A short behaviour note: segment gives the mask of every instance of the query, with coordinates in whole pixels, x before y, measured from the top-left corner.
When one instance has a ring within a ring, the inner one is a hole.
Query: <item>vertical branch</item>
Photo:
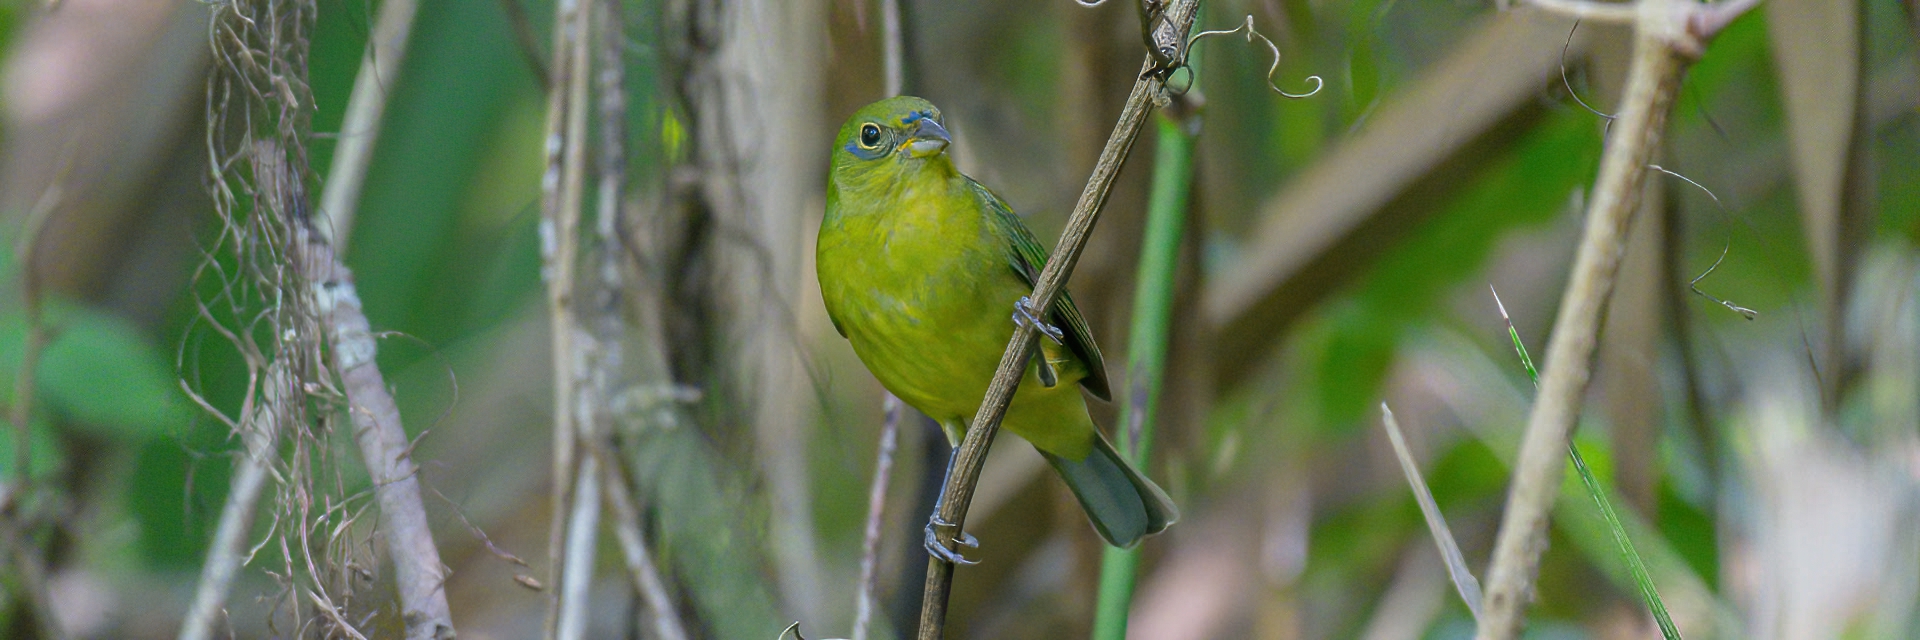
[[[586,14],[581,0],[561,0],[556,3],[553,74],[549,89],[546,134],[546,167],[543,177],[543,206],[541,224],[542,275],[547,286],[552,353],[554,361],[552,518],[549,531],[549,585],[557,589],[563,580],[566,529],[576,468],[577,434],[573,419],[576,380],[570,362],[574,355],[572,306],[577,228],[583,187],[585,82]],[[561,603],[558,597],[551,601],[543,633],[550,639],[556,633]]]
[[[57,182],[44,193],[28,216],[15,252],[21,274],[22,301],[26,310],[26,329],[11,404],[7,410],[14,437],[14,476],[10,485],[0,488],[0,549],[15,576],[1,576],[19,599],[24,600],[35,629],[43,638],[65,638],[54,616],[47,587],[45,556],[31,541],[31,531],[43,522],[39,511],[44,502],[37,499],[33,484],[31,419],[40,358],[52,337],[44,322],[37,255],[44,225],[62,199],[63,188]]]
[[[852,636],[852,640],[866,640],[874,605],[880,536],[884,520],[887,490],[897,444],[899,427],[904,411],[901,401],[889,392],[884,395],[885,419],[876,453],[876,466],[870,488],[863,540],[863,549]],[[890,4],[892,0],[882,0]]]
[[[639,515],[626,477],[620,473],[616,460],[609,455],[614,451],[609,442],[594,446],[595,455],[605,458],[604,486],[607,504],[614,511],[615,531],[630,577],[653,616],[655,637],[661,640],[686,640],[691,637],[684,627],[669,596],[669,590],[654,563],[641,529]]]
[[[580,467],[580,486],[599,481],[613,519],[613,526],[630,577],[652,616],[656,636],[664,640],[684,640],[688,637],[650,553],[620,456],[614,455],[612,403],[623,371],[625,325],[621,318],[622,294],[628,287],[622,260],[629,255],[623,232],[624,183],[627,164],[627,127],[628,107],[624,70],[625,24],[620,0],[601,0],[595,3],[599,28],[596,32],[601,153],[595,224],[598,258],[598,279],[590,314],[593,349],[582,349],[579,358],[589,366],[581,403],[583,445],[592,453]],[[586,503],[584,491],[578,501]],[[605,469],[595,474],[595,466]]]
[[[902,13],[901,0],[879,0],[882,30],[883,94],[890,97],[903,94],[906,80],[904,27]]]
[[[316,225],[323,241],[333,246],[336,253],[345,253],[367,170],[382,127],[384,111],[391,88],[406,53],[410,31],[418,5],[417,0],[388,0],[382,4],[380,16],[370,39],[351,93],[322,198],[320,210],[326,221]]]
[[[1529,417],[1491,566],[1484,615],[1479,619],[1478,638],[1504,640],[1518,636],[1545,546],[1549,510],[1559,491],[1566,464],[1562,452],[1568,447],[1590,376],[1600,325],[1615,282],[1648,166],[1664,132],[1665,121],[1687,65],[1702,51],[1704,41],[1754,3],[1741,0],[1703,6],[1688,0],[1642,0],[1634,7],[1635,43],[1621,109],[1611,128],[1580,245],[1549,344],[1539,391]],[[1566,11],[1616,7],[1572,1]]]
[[[267,370],[261,403],[242,413],[246,418],[242,434],[245,448],[233,477],[214,538],[179,636],[180,640],[208,640],[214,637],[215,626],[224,611],[233,580],[244,563],[243,553],[256,508],[275,458],[283,414],[279,408],[290,398],[299,397],[291,387],[293,379],[285,360],[275,360]]]
[[[1055,249],[1041,272],[1030,300],[1044,318],[1078,260],[1117,175],[1156,100],[1163,99],[1164,79],[1152,72],[1156,61],[1149,55],[1122,110],[1120,118],[1100,156]],[[982,402],[970,425],[947,478],[933,523],[937,542],[951,550],[957,534],[961,531],[984,461],[1035,344],[1035,327],[1022,324],[1016,328]],[[919,631],[922,640],[943,638],[948,595],[955,566],[934,556],[929,561]],[[1190,30],[1199,0],[1176,0],[1165,12],[1176,33],[1185,34]]]
[[[554,633],[560,640],[579,640],[585,637],[592,573],[597,545],[598,521],[601,507],[598,456],[586,455],[578,461],[571,510],[568,517],[566,542],[563,554],[563,569],[557,586],[560,606]],[[582,447],[591,447],[590,443],[583,440]],[[581,396],[583,400],[589,395],[582,390]]]
[[[810,199],[817,190],[817,112],[821,77],[815,60],[824,13],[820,0],[740,0],[727,2],[720,16],[721,41],[713,72],[697,104],[701,111],[694,146],[703,164],[701,176],[715,212],[713,292],[727,313],[716,342],[724,354],[734,417],[752,439],[752,466],[764,480],[770,512],[767,536],[780,595],[787,609],[802,620],[821,616],[827,594],[820,588],[826,578],[817,543],[807,444],[816,406],[805,388],[808,379],[796,308],[806,259],[801,250]]]

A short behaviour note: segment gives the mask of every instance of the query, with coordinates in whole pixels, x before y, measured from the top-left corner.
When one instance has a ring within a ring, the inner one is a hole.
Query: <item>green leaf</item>
[[[105,437],[138,440],[164,435],[169,429],[186,425],[186,403],[169,362],[139,328],[119,317],[77,306],[59,305],[49,310],[50,340],[39,364],[38,395],[47,405],[80,428]],[[19,335],[24,339],[24,325]]]
[[[61,444],[50,425],[43,420],[31,420],[29,424],[31,468],[32,475],[36,478],[45,478],[57,470],[64,457],[61,450]],[[0,477],[10,482],[15,472],[15,444],[17,435],[11,425],[0,420]]]

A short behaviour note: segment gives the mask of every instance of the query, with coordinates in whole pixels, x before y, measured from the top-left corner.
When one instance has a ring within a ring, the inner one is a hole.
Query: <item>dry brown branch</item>
[[[310,286],[314,312],[325,332],[333,375],[337,376],[379,510],[379,528],[393,563],[406,639],[435,640],[454,637],[454,628],[444,588],[445,573],[420,495],[418,471],[411,458],[412,444],[401,424],[399,410],[376,363],[377,345],[358,298],[351,273],[320,238],[313,226],[301,184],[278,144],[262,141],[253,147],[254,174],[259,192],[268,200],[268,210],[280,214],[292,234],[286,256],[300,280]],[[308,569],[321,576],[316,566]]]
[[[1037,280],[1034,292],[1028,299],[1042,318],[1061,292],[1086,243],[1116,177],[1156,101],[1164,96],[1165,79],[1150,72],[1157,67],[1154,58],[1148,56],[1120,115],[1119,121],[1103,150],[1054,251]],[[981,404],[956,455],[942,491],[938,510],[930,523],[938,544],[952,550],[960,533],[988,451],[1034,347],[1036,331],[1033,325],[1024,324],[1017,326]],[[943,638],[948,596],[954,565],[935,556],[929,559],[918,637],[924,640]],[[1199,0],[1175,1],[1165,13],[1178,34],[1190,31]]]
[[[365,178],[381,129],[385,107],[406,51],[409,35],[418,4],[416,0],[389,0],[382,4],[380,16],[368,43],[348,102],[346,114],[336,138],[337,144],[321,201],[321,211],[326,220],[317,226],[323,241],[332,246],[337,254],[345,254]]]
[[[1549,344],[1539,390],[1529,418],[1491,566],[1484,614],[1479,620],[1477,637],[1487,640],[1505,640],[1518,636],[1544,549],[1548,515],[1563,478],[1565,455],[1589,380],[1600,324],[1613,288],[1646,173],[1665,128],[1665,121],[1685,70],[1714,32],[1700,30],[1701,24],[1725,24],[1730,18],[1702,16],[1720,10],[1741,10],[1752,5],[1741,0],[1718,6],[1699,5],[1688,0],[1640,0],[1637,10],[1635,44],[1622,105],[1610,131],[1580,245]]]

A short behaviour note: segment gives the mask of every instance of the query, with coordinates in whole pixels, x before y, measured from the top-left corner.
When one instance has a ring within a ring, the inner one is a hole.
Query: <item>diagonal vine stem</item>
[[[1119,170],[1157,101],[1164,98],[1165,79],[1151,72],[1157,68],[1155,60],[1149,55],[1125,103],[1118,122],[1102,152],[1053,253],[1038,278],[1030,300],[1043,318],[1061,291],[1083,250]],[[980,406],[972,420],[945,483],[934,520],[937,542],[951,549],[963,525],[985,458],[1035,345],[1037,333],[1033,325],[1021,325],[1016,328]],[[922,640],[942,639],[954,566],[936,557],[929,559],[918,637]],[[1166,14],[1179,34],[1189,32],[1200,0],[1176,0]]]

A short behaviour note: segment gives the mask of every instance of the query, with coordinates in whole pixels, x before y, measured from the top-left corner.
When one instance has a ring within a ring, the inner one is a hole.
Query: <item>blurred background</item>
[[[1483,575],[1532,390],[1489,286],[1534,354],[1543,354],[1632,43],[1629,31],[1467,0],[1226,0],[1205,3],[1197,28],[1228,29],[1250,16],[1282,53],[1273,82],[1293,92],[1320,74],[1326,88],[1307,100],[1284,100],[1266,87],[1270,51],[1232,36],[1202,40],[1194,172],[1152,474],[1182,506],[1183,522],[1146,544],[1131,633],[1137,638],[1466,638],[1473,632],[1381,427],[1378,405],[1390,404],[1471,568]],[[1715,39],[1682,86],[1610,310],[1577,443],[1619,500],[1668,604],[1687,637],[1920,638],[1920,18],[1916,2],[1768,0]],[[849,635],[883,403],[881,390],[825,318],[811,264],[832,135],[853,109],[884,96],[880,9],[871,0],[626,0],[623,21],[630,160],[625,201],[638,307],[659,326],[629,338],[664,355],[665,375],[636,390],[681,405],[686,421],[633,442],[643,518],[682,618],[701,638],[771,638],[796,619],[809,638]],[[242,443],[187,391],[229,416],[247,394],[247,366],[197,310],[220,292],[195,270],[223,262],[209,176],[210,27],[221,1],[58,0],[0,2],[0,248],[0,386],[10,408],[34,326],[48,327],[26,426],[41,520],[8,513],[0,637],[35,637],[21,558],[36,558],[58,626],[75,638],[173,638],[190,598]],[[538,232],[553,5],[545,0],[422,0],[403,56],[377,86],[387,102],[346,251],[418,458],[461,638],[538,636],[550,597],[514,577],[545,576],[554,384]],[[1114,123],[1143,56],[1138,19],[1126,0],[1089,8],[1068,0],[905,1],[906,88],[943,108],[960,168],[1003,195],[1050,248]],[[955,581],[950,633],[963,638],[1082,638],[1090,628],[1102,546],[1069,494],[1022,441],[1002,437],[966,525],[983,543]],[[1573,492],[1559,504],[1528,634],[1538,638],[1648,638],[1655,632],[1590,501]],[[933,426],[909,417],[902,425],[878,556],[875,637],[895,637],[916,620],[926,559],[919,540],[948,451]],[[1148,127],[1069,285],[1121,381],[1155,137]],[[348,100],[383,2],[318,0],[310,27],[310,160],[316,194],[343,139]],[[347,524],[339,555],[367,629],[396,629],[371,519]],[[236,637],[287,636],[282,586],[270,548],[243,572],[228,605]],[[602,536],[589,637],[643,635],[640,611],[610,536]],[[317,473],[350,510],[367,508],[365,475],[344,436],[328,439],[338,451]],[[16,436],[0,439],[4,478],[19,478]],[[249,543],[277,540],[263,515]],[[1096,422],[1115,425],[1115,407],[1094,403]]]

